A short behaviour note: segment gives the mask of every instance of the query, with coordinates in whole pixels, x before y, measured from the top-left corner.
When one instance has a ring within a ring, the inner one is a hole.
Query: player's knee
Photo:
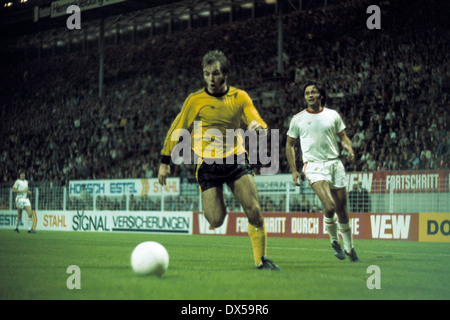
[[[246,209],[246,213],[250,224],[257,227],[261,226],[264,222],[263,216],[262,216],[261,212],[261,208],[259,204],[257,203],[254,204]]]
[[[209,223],[212,228],[216,228],[221,227],[224,221],[224,217],[212,216],[208,216],[210,215],[205,214],[205,216]]]
[[[252,215],[260,215],[261,211],[261,207],[258,202],[259,201],[252,201],[252,202],[248,204],[244,207],[245,211]]]
[[[218,220],[213,220],[210,224],[212,228],[216,228],[221,227],[224,221],[225,220],[222,219]]]
[[[332,218],[334,215],[336,211],[336,204],[334,202],[324,203],[324,213],[326,217]]]

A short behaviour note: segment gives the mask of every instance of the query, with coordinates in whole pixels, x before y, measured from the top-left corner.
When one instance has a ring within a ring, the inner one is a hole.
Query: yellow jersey
[[[166,136],[161,154],[163,157],[170,157],[173,149],[177,144],[181,133],[179,129],[189,129],[193,124],[193,129],[191,133],[191,144],[196,155],[201,158],[210,158],[214,159],[225,158],[233,155],[239,155],[246,152],[244,145],[243,130],[239,130],[242,121],[247,125],[253,121],[257,121],[263,129],[267,131],[267,125],[262,119],[249,96],[245,91],[230,86],[225,93],[218,95],[210,94],[205,88],[194,93],[190,94],[184,103],[182,109],[173,122]]]

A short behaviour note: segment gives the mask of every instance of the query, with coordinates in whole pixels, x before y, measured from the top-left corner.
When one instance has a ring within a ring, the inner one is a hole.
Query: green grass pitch
[[[55,232],[40,232],[28,235],[24,229],[17,235],[11,230],[0,230],[0,299],[106,299],[197,300],[285,300],[320,299],[450,299],[449,283],[450,247],[449,243],[437,243],[355,240],[355,244],[361,263],[337,260],[333,254],[328,240],[280,238],[268,238],[268,256],[282,268],[281,272],[255,270],[249,237],[142,234]],[[135,276],[130,265],[130,255],[135,246],[142,241],[158,241],[165,246],[170,256],[169,268],[161,278]],[[66,283],[71,274],[66,272],[70,265],[77,265],[80,269],[81,288],[69,290]],[[366,282],[372,274],[366,271],[371,264],[380,267],[380,289],[369,289]]]

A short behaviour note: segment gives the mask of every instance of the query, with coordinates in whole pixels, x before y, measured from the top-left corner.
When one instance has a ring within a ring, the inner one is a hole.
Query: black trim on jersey
[[[205,86],[205,92],[209,95],[215,97],[221,97],[227,94],[228,94],[229,90],[230,90],[230,86],[227,86],[227,90],[223,93],[214,94],[209,92],[207,88]]]

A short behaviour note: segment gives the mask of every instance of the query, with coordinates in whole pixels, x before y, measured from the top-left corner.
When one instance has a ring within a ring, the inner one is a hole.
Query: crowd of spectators
[[[19,65],[2,65],[2,96],[0,136],[0,182],[10,183],[15,180],[19,169],[24,168],[30,181],[49,181],[58,185],[67,185],[69,180],[120,178],[148,178],[157,176],[161,148],[166,133],[188,94],[202,88],[201,57],[210,49],[219,49],[225,52],[231,61],[229,84],[247,90],[268,125],[280,132],[279,173],[289,173],[284,149],[285,138],[291,117],[304,108],[301,93],[302,84],[307,78],[322,81],[329,93],[328,107],[335,109],[342,115],[356,153],[356,160],[346,164],[347,169],[356,171],[441,169],[448,168],[450,129],[448,125],[450,64],[449,23],[446,16],[438,10],[419,11],[424,1],[418,1],[401,8],[386,1],[383,8],[382,30],[368,30],[366,24],[365,1],[350,1],[342,5],[289,13],[284,16],[284,73],[277,73],[277,15],[239,22],[157,36],[132,43],[121,43],[105,47],[105,82],[103,99],[98,98],[98,51],[71,52],[46,59],[25,61]],[[186,165],[175,166],[172,174],[190,179],[194,174],[194,169]]]

